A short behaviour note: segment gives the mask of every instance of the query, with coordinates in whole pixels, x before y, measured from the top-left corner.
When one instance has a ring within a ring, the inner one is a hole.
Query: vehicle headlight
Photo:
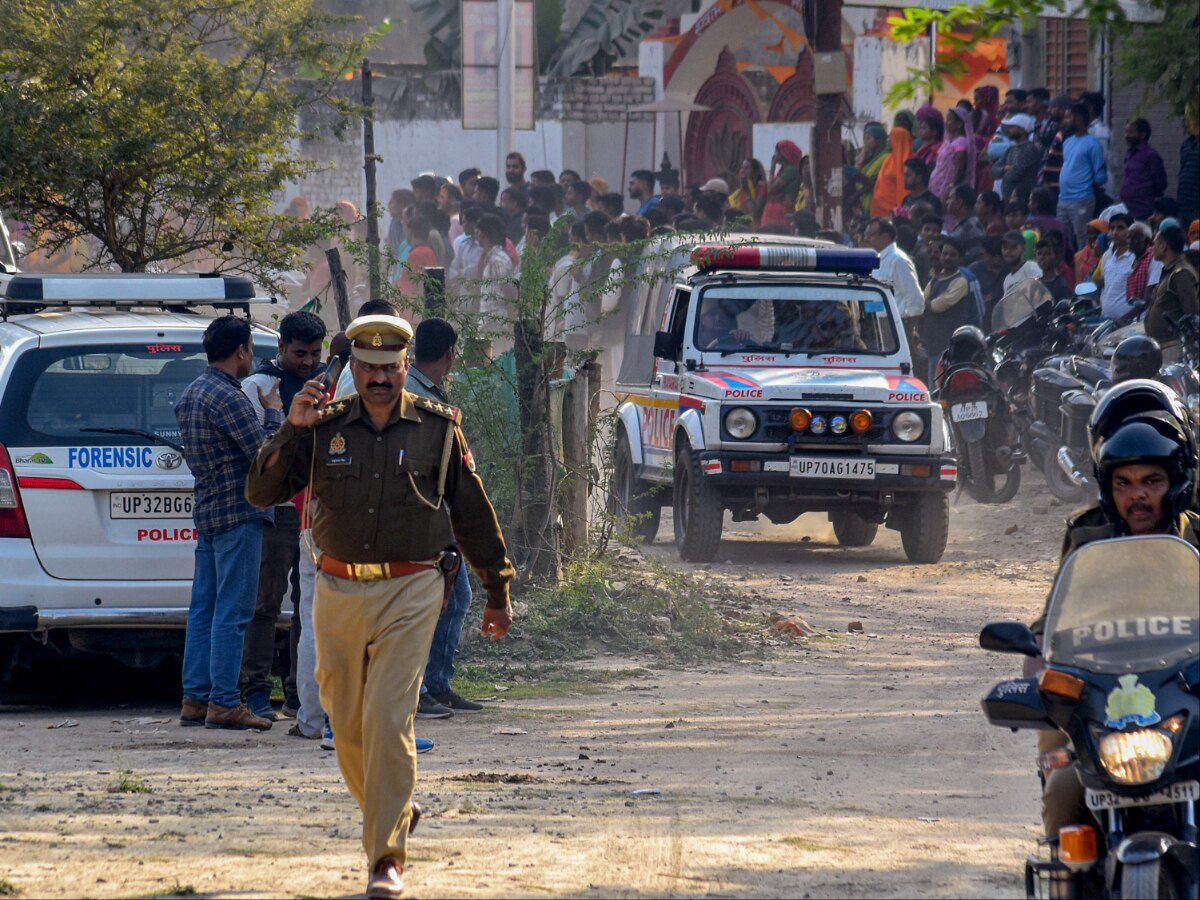
[[[813,418],[809,427],[811,433],[819,435],[824,434],[828,427],[827,420],[822,416],[817,415]]]
[[[924,434],[925,424],[921,416],[911,411],[905,411],[896,415],[893,419],[891,427],[894,434],[900,441],[913,442],[919,439]]]
[[[757,429],[757,420],[753,412],[745,408],[735,408],[726,413],[724,420],[725,428],[734,438],[743,440],[751,437]]]
[[[1101,763],[1110,776],[1119,783],[1129,785],[1140,785],[1152,782],[1160,777],[1172,754],[1173,746],[1171,739],[1158,729],[1143,729],[1129,732],[1111,732],[1100,740],[1098,750]]]
[[[830,425],[831,431],[835,434],[843,434],[847,430],[848,424],[846,418],[840,415],[835,415],[832,419]]]

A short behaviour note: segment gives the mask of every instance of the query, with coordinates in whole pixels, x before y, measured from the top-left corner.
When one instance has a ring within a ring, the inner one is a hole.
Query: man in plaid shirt
[[[260,445],[281,426],[283,415],[277,379],[267,393],[257,388],[265,414],[263,426],[238,380],[251,374],[254,360],[250,322],[232,315],[216,318],[204,332],[203,342],[210,367],[183,392],[175,408],[187,462],[196,482],[193,515],[197,533],[194,576],[185,641],[181,726],[269,730],[272,721],[253,715],[242,702],[238,684],[246,625],[254,612],[264,524],[270,523],[271,511],[254,507],[243,497],[246,477]]]

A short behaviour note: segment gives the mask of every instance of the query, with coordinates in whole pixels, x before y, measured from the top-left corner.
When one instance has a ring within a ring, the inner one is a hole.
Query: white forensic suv
[[[0,679],[41,649],[68,655],[78,651],[105,653],[133,666],[152,666],[182,649],[194,562],[193,479],[184,460],[174,408],[182,392],[207,366],[201,336],[215,314],[250,314],[251,303],[262,302],[246,277],[212,275],[48,275],[8,273],[0,277]],[[276,333],[254,326],[255,352],[269,357],[276,349]]]

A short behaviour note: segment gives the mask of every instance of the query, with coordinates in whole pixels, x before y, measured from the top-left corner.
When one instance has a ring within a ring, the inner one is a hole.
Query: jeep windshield
[[[1200,620],[1197,613],[1197,598],[1200,594],[1200,560],[1195,549],[1180,539],[1166,536],[1142,536],[1092,542],[1083,546],[1064,561],[1051,593],[1045,626],[1047,662],[1104,674],[1157,671],[1173,666],[1200,653]]]
[[[744,284],[740,285],[713,285],[702,289],[695,322],[694,345],[700,351],[717,353],[723,356],[745,352],[769,352],[806,355],[845,354],[887,356],[899,352],[897,329],[884,293],[872,286],[855,287],[814,284]]]

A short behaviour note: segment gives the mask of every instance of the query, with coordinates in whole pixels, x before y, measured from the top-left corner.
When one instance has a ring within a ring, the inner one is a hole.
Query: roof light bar
[[[874,250],[864,249],[814,247],[799,245],[775,245],[763,244],[736,246],[710,244],[698,246],[692,251],[691,262],[701,269],[755,269],[800,270],[868,274],[880,265],[878,255]]]
[[[14,276],[9,281],[2,299],[20,302],[121,301],[206,304],[222,301],[252,302],[255,298],[255,290],[251,279],[242,276],[186,274],[157,275],[151,274],[101,274],[39,275],[26,273]]]

